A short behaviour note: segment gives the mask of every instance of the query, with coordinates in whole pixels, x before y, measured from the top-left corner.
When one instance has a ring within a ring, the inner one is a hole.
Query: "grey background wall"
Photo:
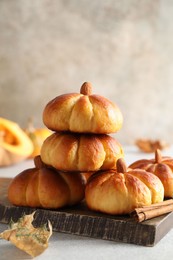
[[[173,144],[173,14],[173,1],[165,0],[118,0],[79,0],[0,0],[0,116],[5,117],[18,122],[21,126],[25,126],[29,117],[33,115],[35,124],[42,127],[42,110],[48,101],[58,95],[69,92],[78,92],[82,83],[89,80],[93,85],[95,93],[103,95],[118,104],[124,116],[124,126],[115,136],[124,144],[133,143],[136,138],[161,138]]]

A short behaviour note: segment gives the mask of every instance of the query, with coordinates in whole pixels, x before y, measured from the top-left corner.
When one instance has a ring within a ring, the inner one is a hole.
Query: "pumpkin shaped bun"
[[[94,174],[89,178],[86,185],[85,196],[87,205],[89,209],[109,214],[128,214],[132,212],[135,208],[163,201],[164,193],[164,189],[162,184],[159,178],[153,174],[144,170],[138,169],[133,170],[127,169],[125,163],[121,157],[117,162],[117,170],[111,170]]]
[[[58,96],[49,102],[46,106],[43,112],[43,121],[46,126],[50,129],[54,131],[67,131],[81,133],[90,133],[105,134],[114,133],[118,131],[122,126],[123,119],[122,114],[119,108],[113,103],[104,97],[97,95],[92,95],[92,87],[90,83],[86,82],[81,87],[80,93],[73,93],[65,94]]]
[[[22,172],[15,177],[12,181],[8,189],[8,198],[11,203],[18,206],[24,206],[44,208],[50,208],[55,209],[60,208],[66,206],[70,206],[79,203],[84,197],[85,184],[85,180],[80,173],[74,173],[74,174],[59,172],[52,168],[48,168],[47,166],[43,164],[39,156],[34,158],[35,164],[35,168],[27,169]]]
[[[163,184],[164,188],[164,194],[165,198],[168,198],[173,197],[173,158],[169,157],[162,157],[161,152],[158,148],[155,152],[155,158],[153,159],[144,159],[138,160],[130,165],[129,168],[136,169],[134,168],[138,168],[146,170],[151,172],[156,175],[160,179]]]
[[[62,171],[94,171],[111,169],[116,167],[116,163],[117,159],[124,156],[123,150],[121,146],[118,141],[114,138],[108,135],[85,134],[81,134],[67,133],[62,132],[60,133],[54,133],[47,138],[44,142],[41,148],[41,158],[44,163]]]

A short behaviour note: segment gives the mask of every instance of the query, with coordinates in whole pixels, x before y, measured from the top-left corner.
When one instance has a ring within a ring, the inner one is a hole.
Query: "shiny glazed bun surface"
[[[49,102],[46,106],[43,112],[43,121],[46,126],[50,129],[54,131],[68,131],[80,133],[88,133],[107,134],[114,133],[120,130],[122,126],[123,120],[122,114],[118,106],[104,97],[97,95],[93,95],[91,92],[91,88],[92,88],[90,83],[85,82],[82,86],[80,94],[76,93],[65,94],[58,96]]]
[[[53,208],[55,209],[79,203],[84,198],[85,182],[83,176],[79,173],[69,173],[57,172],[56,170],[46,167],[42,164],[44,166],[24,170],[13,179],[8,189],[8,198],[11,203],[18,206],[24,206],[46,208]]]
[[[164,189],[162,184],[158,177],[149,172],[142,170],[136,169],[123,172],[124,171],[118,169],[113,171],[108,171],[97,173],[91,176],[88,181],[86,186],[85,195],[86,202],[89,208],[92,210],[98,211],[109,214],[128,214],[136,208],[141,206],[148,205],[162,201],[163,201]],[[117,163],[123,159],[118,159]]]
[[[63,133],[54,133],[45,140],[42,146],[41,151],[41,158],[44,163],[50,165],[59,170],[66,171],[97,171],[101,169],[110,169],[115,167],[117,159],[124,156],[123,150],[119,142],[114,138],[107,135],[98,135]]]

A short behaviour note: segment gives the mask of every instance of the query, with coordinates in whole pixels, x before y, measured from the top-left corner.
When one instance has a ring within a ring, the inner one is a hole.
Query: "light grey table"
[[[80,259],[87,260],[108,260],[120,260],[130,259],[137,260],[143,260],[157,259],[161,260],[172,259],[173,255],[173,229],[172,229],[153,247],[147,247],[139,246],[131,244],[120,243],[85,237],[54,232],[49,242],[49,246],[47,250],[42,254],[35,259],[42,260],[52,260],[56,259],[63,260],[76,260]],[[15,260],[26,259],[32,259],[29,255],[18,249],[7,241],[0,239],[0,260],[6,260],[11,259]],[[0,177],[13,177],[20,172],[25,169],[29,168],[33,166],[33,160],[28,160],[13,166],[0,169]],[[154,155],[141,153],[134,147],[124,147],[125,154],[125,158],[127,165],[135,160],[145,158],[150,158]],[[164,151],[163,155],[173,156],[173,149],[172,147],[170,149]],[[0,224],[0,233],[9,227],[5,224]]]

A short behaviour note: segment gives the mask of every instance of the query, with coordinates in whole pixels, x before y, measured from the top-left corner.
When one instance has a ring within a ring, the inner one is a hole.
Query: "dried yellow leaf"
[[[48,246],[48,241],[52,234],[52,226],[49,220],[48,223],[48,230],[45,225],[43,227],[35,228],[32,224],[35,212],[31,213],[33,214],[23,216],[17,223],[13,223],[11,224],[11,228],[8,230],[6,230],[0,234],[0,238],[2,238],[9,241],[13,244],[18,248],[24,251],[33,257],[37,256],[44,252],[45,250]]]

